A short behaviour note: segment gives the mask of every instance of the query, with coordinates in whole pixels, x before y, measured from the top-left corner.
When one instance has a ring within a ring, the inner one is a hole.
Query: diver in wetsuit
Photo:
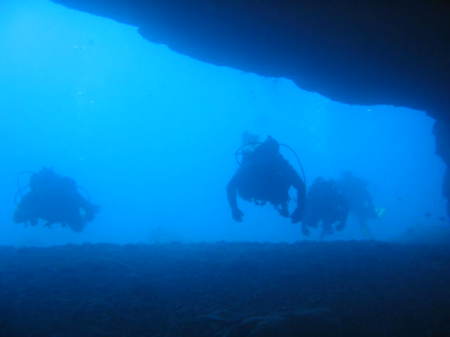
[[[270,136],[265,141],[257,145],[252,151],[248,151],[243,154],[241,165],[228,184],[227,189],[227,195],[229,204],[231,208],[233,219],[238,222],[242,221],[243,213],[239,208],[237,202],[237,195],[246,200],[254,202],[259,205],[263,205],[269,203],[273,205],[282,216],[291,218],[292,222],[295,223],[302,221],[305,195],[305,185],[303,181],[286,159],[284,159],[279,150],[280,146],[278,142]],[[289,190],[292,186],[297,192],[297,203],[296,208],[290,215],[288,210],[289,194]]]
[[[33,225],[37,225],[40,219],[44,221],[47,226],[58,223],[64,226],[68,226],[73,230],[79,232],[83,230],[87,223],[93,220],[98,210],[98,206],[92,204],[81,195],[74,180],[68,177],[60,176],[50,169],[44,168],[31,176],[29,186],[29,191],[22,197],[17,206],[14,216],[15,223],[24,223]]]
[[[367,187],[367,183],[360,178],[355,176],[349,171],[343,173],[341,177],[338,181],[338,185],[341,192],[347,201],[349,209],[349,212],[355,216],[359,224],[361,232],[365,238],[373,238],[368,225],[369,220],[378,218],[378,214],[374,205],[372,197]]]
[[[305,212],[305,216],[303,220],[304,225],[308,228],[322,227],[321,238],[323,238],[334,233],[334,229],[339,231],[345,228],[348,212],[348,206],[347,201],[340,191],[336,182],[332,179],[328,180],[321,178],[317,178],[309,189],[307,197],[307,206]],[[332,226],[336,224],[335,228]]]

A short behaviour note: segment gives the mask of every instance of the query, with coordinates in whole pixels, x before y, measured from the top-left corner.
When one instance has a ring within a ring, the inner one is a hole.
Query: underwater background
[[[445,166],[435,153],[434,121],[423,112],[392,106],[354,106],[338,103],[311,92],[303,91],[285,78],[267,78],[234,69],[203,63],[143,39],[133,27],[65,8],[47,0],[1,0],[0,11],[0,337],[126,337],[151,336],[168,337],[369,336],[450,337],[450,259],[448,221],[441,189]],[[259,135],[261,141],[268,135],[296,150],[294,154],[283,147],[282,154],[299,172],[303,166],[308,187],[318,177],[337,179],[346,170],[367,181],[379,218],[368,222],[374,239],[367,240],[353,217],[344,230],[321,240],[317,230],[306,238],[299,227],[267,205],[263,207],[238,200],[245,214],[243,223],[233,222],[225,188],[238,166],[235,154],[245,132]],[[14,209],[27,188],[31,174],[46,166],[77,181],[81,194],[101,208],[97,216],[81,233],[62,226],[25,226],[13,222]]]
[[[309,184],[317,177],[336,178],[346,169],[367,180],[376,207],[383,210],[383,217],[371,223],[375,239],[396,240],[414,225],[444,226],[444,204],[440,188],[445,166],[434,153],[433,120],[421,112],[393,106],[353,106],[337,103],[317,94],[301,90],[288,80],[280,78],[265,78],[233,69],[206,64],[176,53],[164,46],[150,43],[139,36],[135,28],[106,19],[71,10],[44,0],[26,1],[3,0],[0,15],[0,99],[0,124],[2,164],[0,168],[0,245],[48,245],[85,242],[130,243],[221,241],[274,241],[291,242],[303,239],[298,226],[281,217],[269,206],[260,207],[240,201],[246,215],[244,223],[233,223],[226,200],[225,187],[237,166],[234,153],[239,146],[243,132],[248,131],[264,137],[270,135],[293,148],[301,159]],[[29,171],[36,171],[43,167],[49,167],[76,180],[86,195],[102,208],[97,218],[81,233],[74,233],[66,228],[23,227],[11,222],[18,190],[28,183]],[[347,229],[330,239],[361,239],[359,230],[351,221]],[[283,152],[295,168],[300,169],[292,153]]]

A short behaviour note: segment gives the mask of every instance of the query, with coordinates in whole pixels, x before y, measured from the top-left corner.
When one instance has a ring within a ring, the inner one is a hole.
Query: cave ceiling
[[[338,1],[233,0],[51,0],[68,7],[108,18],[138,27],[139,33],[149,41],[165,44],[175,51],[205,62],[234,68],[267,76],[288,78],[295,82],[300,88],[323,95],[339,102],[364,105],[384,104],[407,107],[424,111],[441,120],[450,115],[450,3],[442,0],[402,1],[397,0],[359,1],[342,0]]]

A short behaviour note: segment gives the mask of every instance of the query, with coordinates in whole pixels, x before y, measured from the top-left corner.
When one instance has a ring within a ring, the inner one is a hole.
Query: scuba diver
[[[278,210],[279,214],[285,217],[290,217],[293,223],[297,223],[302,221],[305,195],[305,184],[295,170],[289,163],[280,153],[280,145],[276,140],[269,136],[264,142],[260,143],[257,142],[244,145],[247,151],[243,151],[240,166],[228,184],[227,189],[227,195],[229,204],[232,212],[232,216],[235,221],[241,222],[243,215],[237,204],[237,194],[245,200],[254,202],[258,205],[271,204]],[[296,209],[289,215],[288,204],[290,199],[289,192],[290,187],[296,188],[297,194],[297,202]],[[253,145],[255,146],[251,149],[246,145]]]
[[[361,232],[366,238],[372,238],[368,224],[369,219],[375,219],[379,218],[377,211],[373,203],[372,197],[367,187],[367,183],[362,179],[355,176],[350,172],[346,170],[342,175],[338,181],[339,188],[343,195],[347,201],[349,209],[349,212],[355,216],[359,224]]]
[[[88,222],[92,221],[98,211],[98,206],[94,205],[81,195],[76,183],[73,179],[59,175],[52,170],[47,168],[43,168],[38,172],[31,175],[28,192],[22,196],[17,206],[14,216],[14,222],[35,225],[41,220],[45,221],[46,227],[58,223],[64,226],[68,226],[74,231],[81,232]]]
[[[342,194],[338,187],[338,184],[332,179],[328,180],[321,178],[317,178],[309,189],[307,197],[307,204],[303,221],[306,228],[316,228],[320,226],[322,228],[321,237],[322,239],[329,235],[333,234],[335,230],[340,231],[344,229],[349,211],[347,200]],[[336,224],[335,228],[332,227]]]

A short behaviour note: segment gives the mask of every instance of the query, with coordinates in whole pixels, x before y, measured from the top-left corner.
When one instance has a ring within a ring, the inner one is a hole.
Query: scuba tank
[[[241,166],[243,161],[243,158],[251,153],[259,146],[264,143],[259,141],[253,141],[240,146],[235,152],[235,159],[238,165]],[[299,156],[293,148],[288,145],[284,144],[279,144],[281,148],[287,149],[290,153],[294,155],[298,167],[301,173],[302,178],[305,185],[307,187],[306,176],[305,171]]]

